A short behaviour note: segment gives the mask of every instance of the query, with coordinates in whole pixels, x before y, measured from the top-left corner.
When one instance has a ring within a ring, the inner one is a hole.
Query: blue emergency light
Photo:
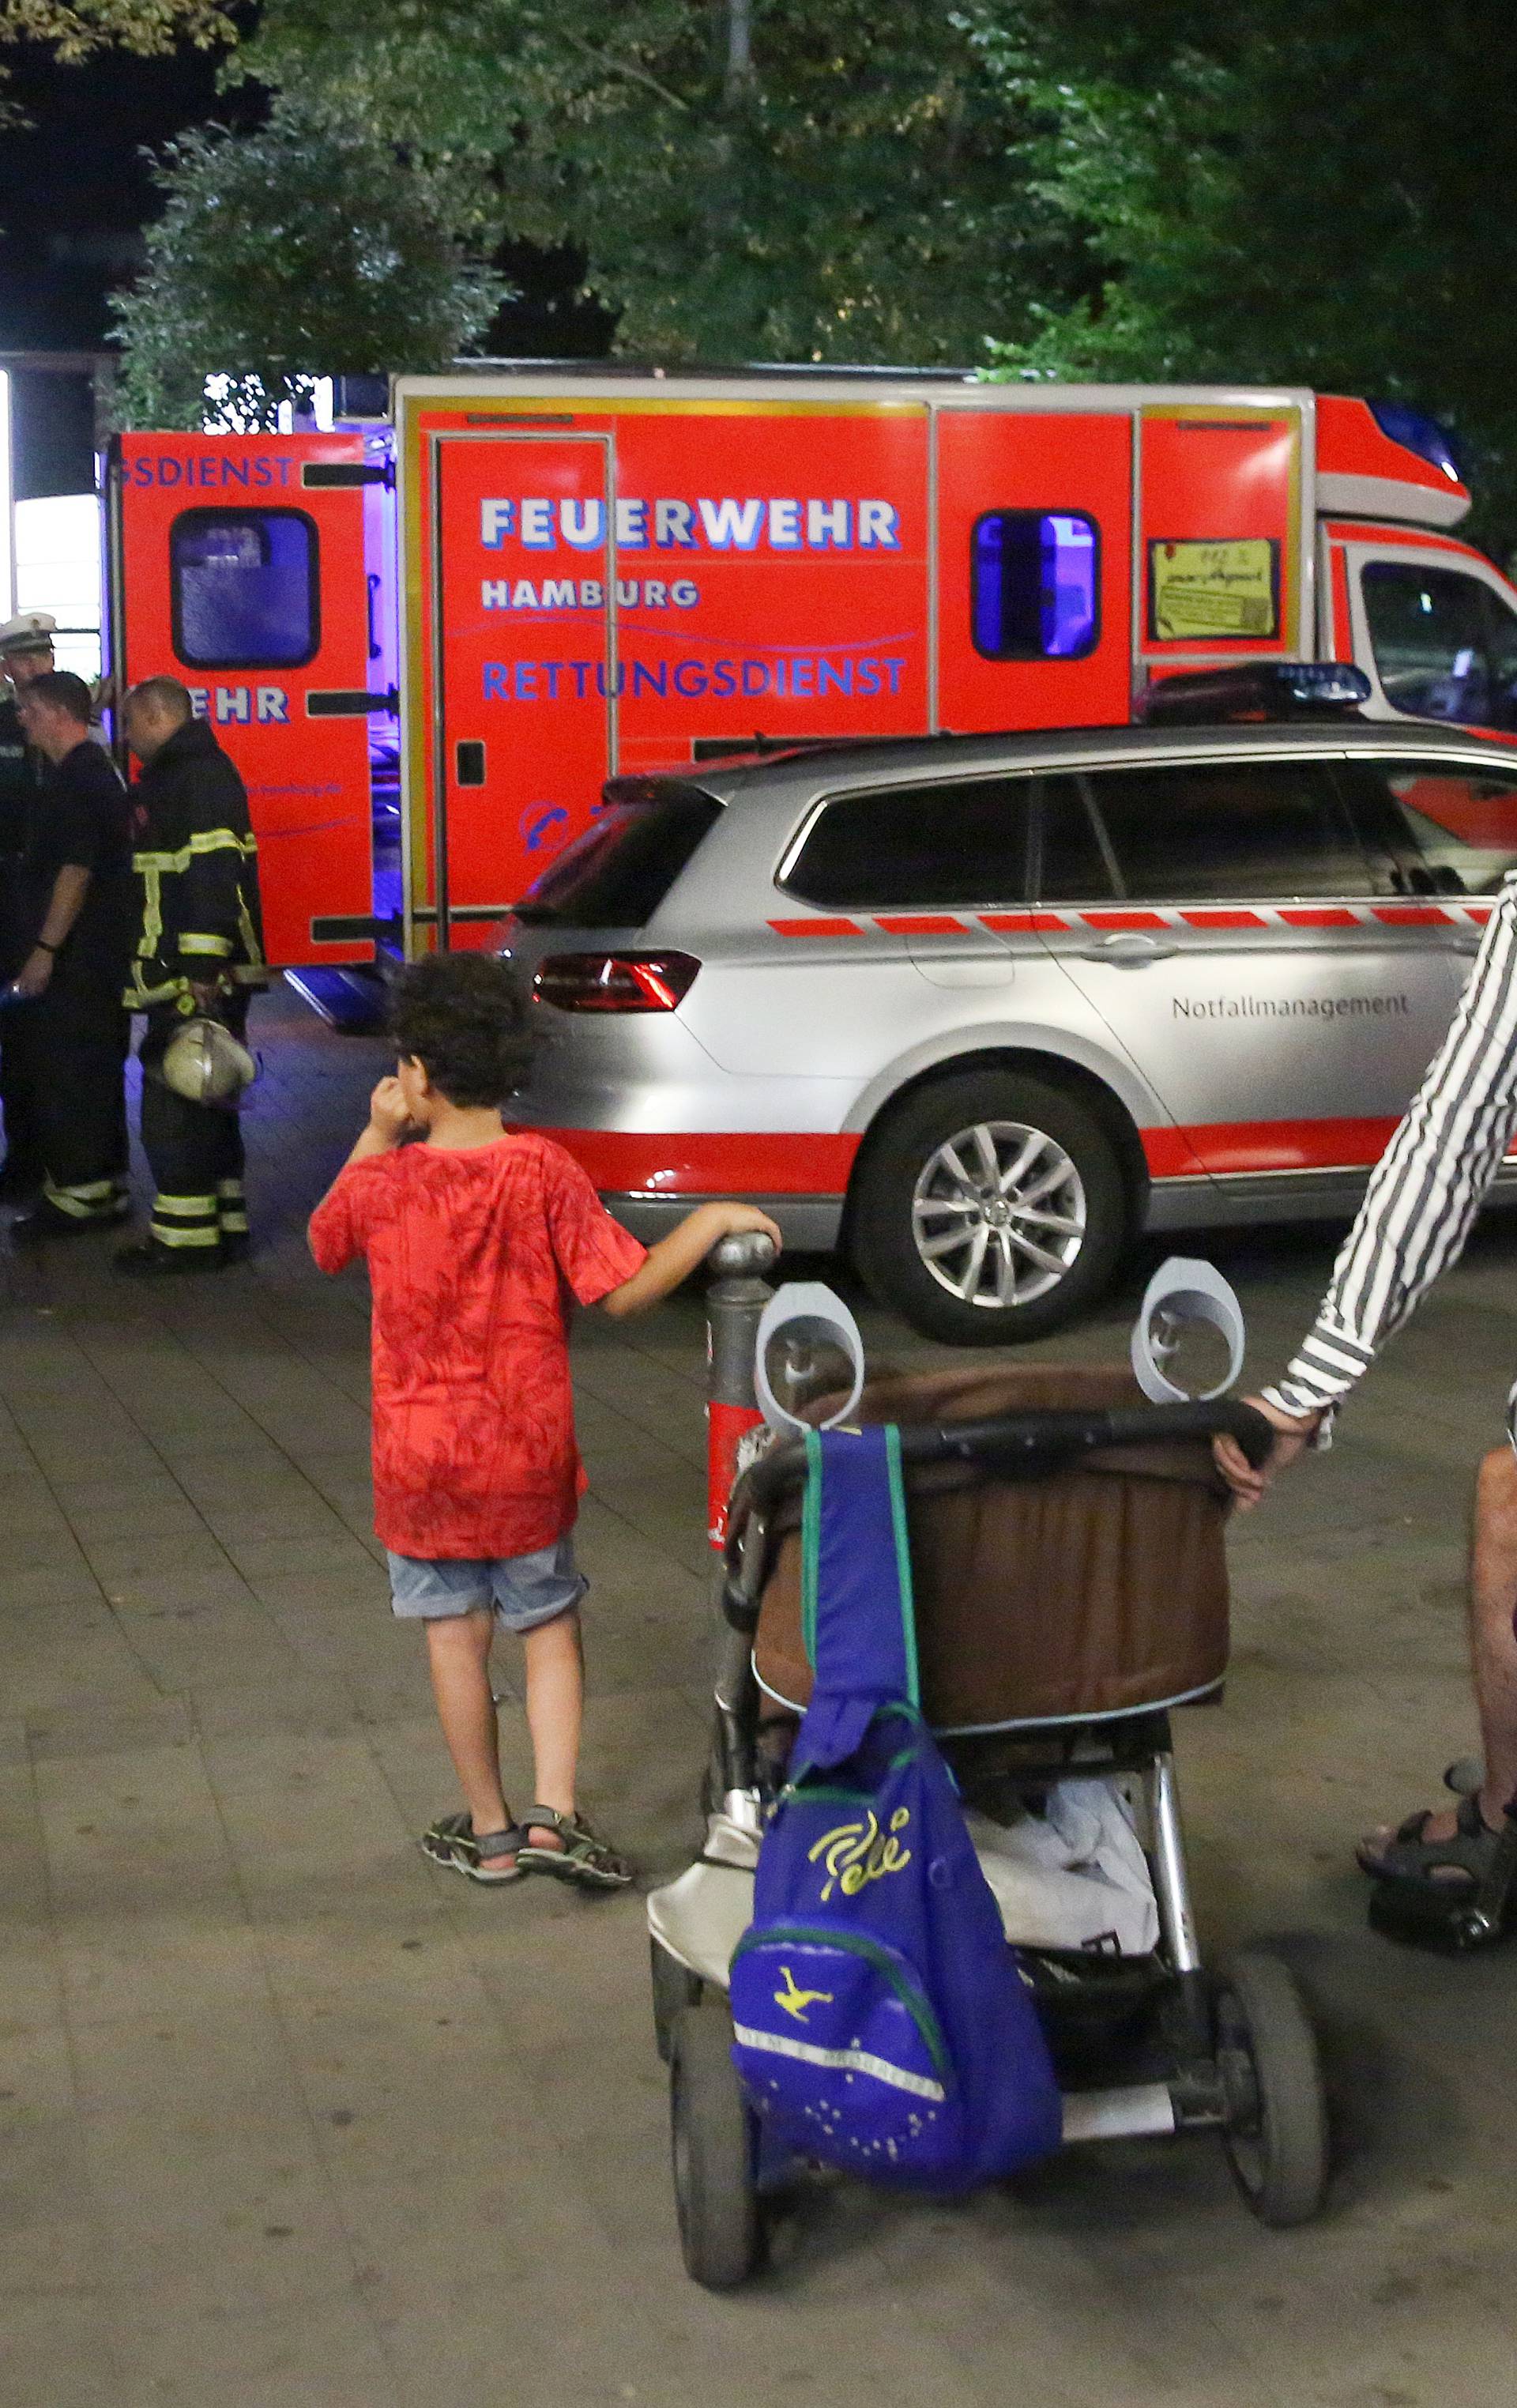
[[[1437,466],[1452,482],[1462,483],[1464,480],[1454,438],[1447,429],[1431,417],[1400,402],[1371,402],[1367,405],[1381,432],[1390,439]]]
[[[1215,670],[1182,673],[1154,681],[1136,698],[1133,715],[1145,724],[1205,724],[1356,715],[1372,693],[1367,676],[1351,663],[1249,662]]]

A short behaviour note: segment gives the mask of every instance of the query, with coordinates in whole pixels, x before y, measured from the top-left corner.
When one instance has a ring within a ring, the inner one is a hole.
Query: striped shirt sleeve
[[[1517,878],[1503,887],[1446,1039],[1371,1176],[1355,1223],[1340,1252],[1315,1322],[1279,1383],[1263,1392],[1267,1402],[1298,1416],[1335,1408],[1350,1395],[1384,1343],[1405,1324],[1433,1282],[1458,1258],[1517,1124]]]

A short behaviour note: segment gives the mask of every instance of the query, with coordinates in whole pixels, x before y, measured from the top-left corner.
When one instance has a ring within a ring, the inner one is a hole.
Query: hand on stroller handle
[[[975,1422],[904,1424],[900,1430],[902,1458],[907,1465],[964,1462],[1010,1479],[1038,1479],[1070,1467],[1079,1458],[1115,1448],[1231,1437],[1252,1466],[1267,1461],[1276,1435],[1265,1416],[1242,1401],[1220,1398],[1174,1405],[1036,1411]],[[725,1547],[724,1612],[735,1628],[751,1628],[766,1549],[762,1542],[749,1555],[743,1543],[751,1525],[765,1526],[782,1498],[804,1485],[807,1470],[806,1440],[797,1438],[776,1444],[745,1470],[732,1491]]]
[[[1252,1407],[1228,1398],[1165,1406],[1141,1406],[1096,1411],[1044,1410],[978,1422],[905,1425],[901,1429],[901,1452],[905,1462],[979,1461],[1000,1471],[1041,1476],[1084,1453],[1120,1446],[1231,1436],[1252,1465],[1265,1461],[1275,1436],[1266,1418]],[[734,1523],[755,1509],[767,1510],[784,1490],[805,1480],[805,1440],[794,1439],[773,1447],[743,1473],[733,1493]]]

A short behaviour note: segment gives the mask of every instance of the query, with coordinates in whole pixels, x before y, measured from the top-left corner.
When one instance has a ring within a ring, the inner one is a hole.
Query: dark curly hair
[[[525,1080],[534,1050],[530,1000],[519,979],[507,961],[487,953],[469,952],[426,956],[403,970],[395,982],[391,1004],[391,1034],[401,1059],[419,1059],[433,1085],[451,1103],[462,1108],[502,1106]]]

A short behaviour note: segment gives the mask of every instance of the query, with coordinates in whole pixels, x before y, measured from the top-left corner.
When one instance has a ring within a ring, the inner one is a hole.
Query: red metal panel
[[[616,416],[618,639],[623,679],[618,766],[625,770],[690,760],[695,741],[763,733],[766,738],[917,734],[927,727],[927,418],[924,408],[828,408],[824,403],[716,412],[626,411]],[[684,505],[662,515],[659,499]]]
[[[259,848],[265,935],[270,961],[286,966],[373,960],[372,942],[316,945],[309,936],[313,915],[366,915],[372,910],[372,824],[367,717],[310,718],[306,698],[314,690],[361,691],[369,681],[363,489],[307,488],[300,474],[308,463],[363,463],[364,437],[343,434],[240,437],[149,434],[122,437],[119,448],[121,574],[126,683],[166,673],[185,682],[245,779]],[[293,666],[204,668],[176,652],[170,566],[170,531],[183,511],[299,510],[316,528],[319,585],[318,643],[310,659]]]
[[[422,570],[413,689],[424,723],[443,720],[451,910],[514,901],[562,845],[590,824],[607,770],[689,767],[702,739],[915,733],[925,725],[927,681],[926,410],[914,407],[599,403],[590,409],[431,408],[418,415],[417,547]],[[418,902],[430,898],[436,847],[430,824],[414,831],[411,875]],[[438,753],[412,726],[412,794],[432,796]],[[456,747],[460,739],[486,745],[486,785],[459,787]],[[434,693],[433,619],[439,630],[443,694]],[[434,490],[440,494],[441,532],[431,528]],[[476,941],[467,924],[453,927],[452,942]]]
[[[1418,487],[1446,503],[1451,495],[1468,501],[1467,487],[1452,480],[1439,466],[1384,434],[1366,401],[1347,396],[1322,394],[1317,400],[1317,469],[1321,475],[1367,477],[1395,481],[1414,490],[1407,498],[1414,509]]]
[[[1141,412],[1141,646],[1146,658],[1269,656],[1295,652],[1299,596],[1300,424],[1297,410],[1218,405],[1152,405]]]
[[[437,652],[442,689],[434,698],[447,818],[449,911],[515,901],[563,845],[588,825],[609,768],[614,665],[609,649],[603,545],[574,548],[561,540],[564,524],[587,530],[603,522],[608,494],[609,447],[602,440],[468,434],[445,436],[436,445],[440,580]],[[466,922],[450,931],[454,945],[485,941],[489,928]]]
[[[938,722],[952,730],[1124,724],[1131,712],[1131,416],[1125,411],[1104,414],[1019,411],[1009,397],[1005,411],[943,409],[937,426],[939,632]],[[1081,513],[1096,521],[1100,544],[1100,612],[1095,648],[1082,659],[1012,661],[984,659],[974,648],[971,622],[971,540],[976,521],[995,509]]]

